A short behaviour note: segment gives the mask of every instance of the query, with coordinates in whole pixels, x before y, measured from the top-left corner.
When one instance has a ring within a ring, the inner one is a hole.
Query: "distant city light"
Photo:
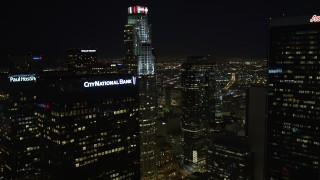
[[[45,109],[50,109],[50,105],[48,104],[38,104],[38,107]]]

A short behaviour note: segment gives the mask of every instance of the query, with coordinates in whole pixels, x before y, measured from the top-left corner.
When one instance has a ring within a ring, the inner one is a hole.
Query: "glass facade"
[[[0,100],[0,137],[1,141],[0,148],[0,161],[1,175],[6,179],[140,179],[139,115],[138,91],[134,76],[122,75],[97,75],[75,76],[69,73],[52,72],[34,75],[6,75],[1,79]],[[14,81],[8,77],[15,77]],[[30,81],[32,76],[35,81]]]
[[[138,92],[135,84],[100,86],[86,86],[86,81],[101,82],[116,82],[112,79],[127,78],[132,78],[125,76],[115,76],[103,75],[101,76],[74,76],[68,77],[64,76],[64,81],[59,81],[60,78],[43,81],[44,90],[48,93],[40,95],[38,106],[36,113],[41,131],[42,135],[44,177],[56,179],[136,179],[140,177],[139,154],[139,131],[138,108]]]
[[[40,178],[41,173],[40,162],[40,133],[35,113],[37,97],[36,93],[34,91],[36,87],[36,82],[10,82],[7,75],[3,75],[1,79],[0,92],[0,154],[2,157],[0,161],[2,164],[2,172],[0,176],[4,176],[4,179],[35,179]]]
[[[148,24],[147,8],[140,6],[133,6],[128,8],[128,22],[124,29],[124,36],[125,56],[124,60],[125,70],[126,73],[138,75],[138,80],[137,80],[139,92],[139,110],[140,132],[140,141],[141,159],[140,163],[141,167],[141,179],[154,179],[156,172],[156,154],[155,150],[156,120],[157,115],[156,110],[156,88],[155,65],[155,59],[153,52],[151,34],[151,25]]]
[[[250,146],[247,138],[239,136],[223,134],[212,134],[211,140],[208,151],[208,171],[209,179],[227,179],[248,180],[253,179],[253,153],[250,152]]]
[[[201,57],[188,57],[188,60],[182,64],[181,73],[182,99],[182,113],[181,117],[184,142],[183,149],[184,153],[183,154],[185,164],[191,165],[194,172],[196,171],[205,172],[207,145],[206,143],[207,133],[209,133],[210,127],[214,121],[215,117],[214,109],[214,91],[215,87],[214,70],[214,63],[210,61],[207,57],[199,56]]]
[[[148,24],[148,18],[147,14],[143,13],[137,13],[131,14],[129,13],[127,26],[125,26],[124,35],[125,53],[125,57],[124,61],[127,66],[129,73],[136,73],[139,75],[155,75],[155,58],[153,54],[152,42],[151,35],[151,25]]]
[[[320,84],[320,23],[309,22],[311,17],[304,17],[286,18],[271,20],[270,27],[269,58],[268,100],[267,139],[267,169],[266,173],[267,179],[302,179],[306,177],[310,179],[319,179],[320,175],[319,167],[320,156],[319,152],[320,146],[320,133],[319,135],[320,121],[319,117],[320,109]]]

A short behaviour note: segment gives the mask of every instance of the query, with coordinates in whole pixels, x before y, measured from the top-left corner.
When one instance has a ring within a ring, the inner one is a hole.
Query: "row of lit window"
[[[225,147],[219,145],[215,145],[215,150],[214,154],[219,155],[221,155],[225,157],[232,157],[236,159],[240,159],[238,160],[242,159],[243,156],[247,156],[251,154],[248,152],[244,153],[232,151],[229,150]]]
[[[314,91],[302,90],[297,91],[301,94],[311,94],[320,95],[320,91]]]
[[[21,125],[32,124],[35,122],[33,121],[27,121],[30,120],[35,119],[35,117],[30,116],[28,117],[24,117],[14,118],[14,120],[18,121],[18,125]]]
[[[118,147],[120,148],[116,148],[111,150],[106,151],[93,154],[92,154],[89,156],[78,158],[75,159],[76,164],[77,163],[79,162],[86,161],[88,159],[95,158],[100,156],[104,156],[105,155],[114,153],[119,152],[124,150],[124,147]]]
[[[27,151],[26,149],[27,152],[37,150],[41,148],[39,146],[35,146],[33,147],[27,147]]]
[[[128,179],[126,178],[134,175],[134,173],[130,173],[126,175],[119,176],[119,173],[109,176],[113,179],[111,180],[115,180]],[[120,177],[117,177],[118,176]]]
[[[67,112],[69,111],[63,112],[57,112],[53,111],[52,110],[51,115],[57,117],[72,116],[83,114],[91,113],[94,112],[95,109],[83,109],[81,110],[74,110]],[[85,118],[88,119],[88,117]],[[95,115],[94,113],[93,115]],[[90,118],[92,118],[91,116]]]
[[[96,158],[94,159],[92,159],[81,163],[77,163],[76,162],[75,167],[79,167],[84,166],[88,164],[91,164],[98,161],[98,159]]]

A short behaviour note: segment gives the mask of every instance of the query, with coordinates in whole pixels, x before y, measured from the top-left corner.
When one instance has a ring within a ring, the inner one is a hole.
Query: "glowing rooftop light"
[[[147,14],[148,12],[148,8],[143,6],[131,6],[133,7],[129,7],[128,10],[128,14]]]
[[[320,22],[320,16],[314,15],[313,16],[310,20],[311,24],[313,22]]]

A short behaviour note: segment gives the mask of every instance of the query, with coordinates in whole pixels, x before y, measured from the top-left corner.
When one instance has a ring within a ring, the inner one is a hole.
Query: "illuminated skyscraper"
[[[138,94],[135,77],[126,75],[110,75],[68,76],[63,76],[49,77],[39,81],[39,85],[45,93],[43,93],[39,96],[36,113],[43,138],[42,142],[43,162],[43,175],[44,179],[124,179],[140,179],[140,173],[139,127],[138,110]]]
[[[204,172],[206,164],[207,142],[207,135],[214,120],[215,115],[214,112],[214,89],[215,84],[214,71],[214,63],[209,60],[208,57],[202,56],[193,56],[188,58],[186,62],[182,64],[181,73],[182,97],[182,113],[181,117],[184,142],[183,149],[184,164],[192,166],[192,171],[197,171]]]
[[[141,6],[133,6],[128,8],[128,22],[126,26],[125,24],[124,37],[125,53],[125,57],[124,61],[127,66],[129,73],[132,73],[140,75],[155,75],[155,58],[153,54],[152,42],[151,33],[151,25],[148,24],[148,8]]]
[[[156,172],[156,158],[155,149],[156,147],[155,142],[156,128],[155,124],[156,118],[156,89],[155,66],[155,59],[153,52],[151,34],[151,25],[148,24],[148,8],[141,6],[133,6],[128,8],[128,22],[124,30],[125,60],[124,58],[125,71],[130,74],[138,75],[139,103],[140,135],[141,177],[143,179],[153,179]]]
[[[267,163],[266,176],[267,179],[320,179],[320,155],[319,151],[320,147],[320,98],[320,74],[320,16],[315,16],[295,17],[291,17],[271,20],[270,25],[269,56],[268,97],[267,140],[267,155],[266,159]]]

